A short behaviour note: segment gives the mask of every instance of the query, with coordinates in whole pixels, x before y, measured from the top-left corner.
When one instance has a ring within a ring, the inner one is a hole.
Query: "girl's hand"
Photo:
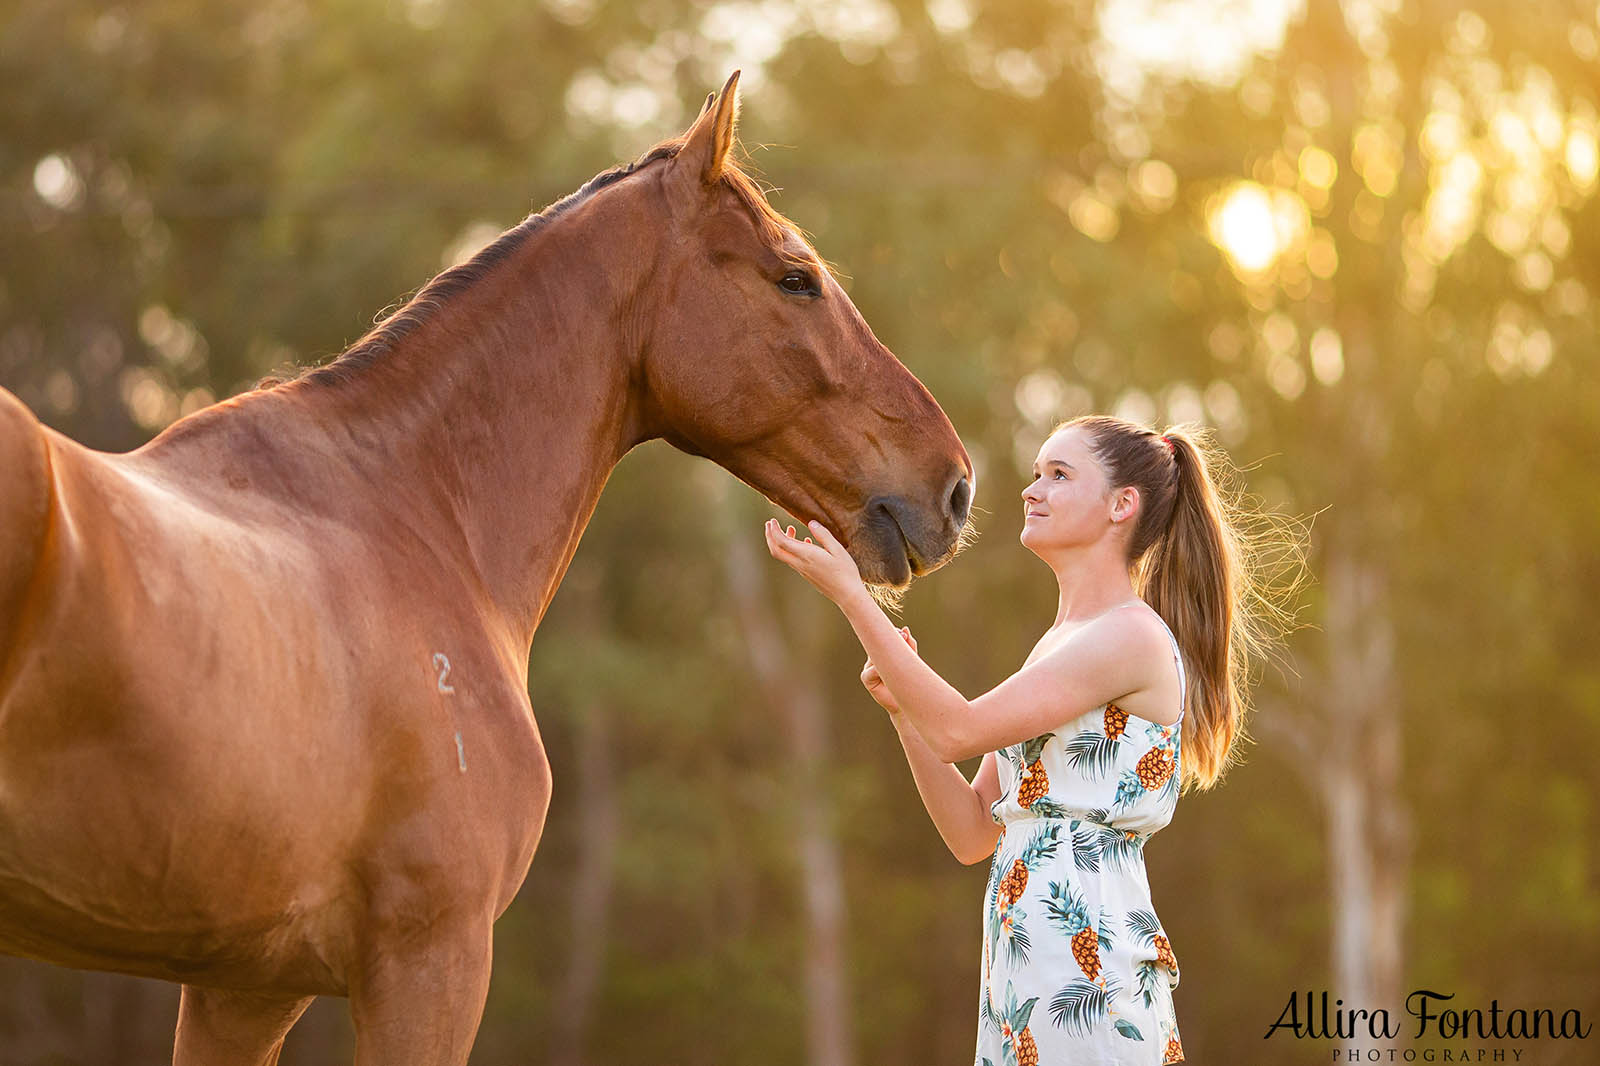
[[[861,675],[861,681],[873,699],[893,715],[899,712],[899,705],[883,681],[869,654]],[[899,631],[914,653],[917,649],[917,643],[910,633],[909,627],[902,627]]]
[[[793,525],[783,529],[776,519],[770,519],[764,528],[767,545],[772,556],[788,565],[837,605],[843,606],[850,598],[862,595],[864,588],[858,567],[843,545],[818,521],[808,522],[808,528],[815,538],[796,539]]]

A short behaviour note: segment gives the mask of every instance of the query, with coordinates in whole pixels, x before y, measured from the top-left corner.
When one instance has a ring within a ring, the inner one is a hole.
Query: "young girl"
[[[1025,492],[1021,542],[1051,568],[1059,591],[1058,614],[1017,673],[976,700],[965,698],[918,658],[909,630],[895,628],[868,593],[846,548],[817,521],[804,541],[770,520],[765,531],[770,554],[792,567],[841,608],[869,656],[861,681],[891,715],[928,813],[955,857],[969,864],[994,856],[985,901],[980,1018],[975,1066],[1068,1066],[1074,1064],[1153,1066],[1183,1061],[1171,993],[1179,981],[1178,961],[1152,904],[1142,855],[1146,841],[1170,821],[1183,783],[1210,788],[1223,772],[1245,715],[1247,655],[1258,648],[1259,597],[1251,585],[1250,542],[1211,476],[1204,448],[1178,429],[1161,434],[1122,420],[1095,416],[1065,422],[1043,443]],[[984,755],[970,783],[952,764]]]

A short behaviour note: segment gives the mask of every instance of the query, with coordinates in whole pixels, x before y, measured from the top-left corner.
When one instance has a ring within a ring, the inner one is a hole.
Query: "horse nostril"
[[[967,519],[971,500],[971,486],[968,478],[963,476],[956,483],[950,497],[950,511],[957,527],[964,525]]]

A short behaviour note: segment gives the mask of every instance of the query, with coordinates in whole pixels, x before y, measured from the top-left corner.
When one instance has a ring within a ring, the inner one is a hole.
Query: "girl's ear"
[[[1114,519],[1120,522],[1130,521],[1138,512],[1141,502],[1139,490],[1133,486],[1125,486],[1113,492],[1113,500],[1112,513]]]

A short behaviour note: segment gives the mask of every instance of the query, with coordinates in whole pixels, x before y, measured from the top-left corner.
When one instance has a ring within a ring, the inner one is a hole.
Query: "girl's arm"
[[[811,582],[841,609],[904,714],[937,758],[951,764],[1033,737],[1104,704],[1145,690],[1151,683],[1150,664],[1164,662],[1170,655],[1165,634],[1145,612],[1110,611],[979,698],[969,701],[907,647],[895,627],[869,595],[848,552],[826,528],[814,521],[808,527],[819,543],[801,541],[772,521],[765,530],[770,552]]]
[[[863,588],[858,597],[847,597],[839,605],[900,708],[935,756],[951,764],[1040,735],[1097,707],[1145,689],[1151,681],[1144,673],[1152,663],[1170,663],[1171,655],[1166,636],[1144,612],[1114,611],[1094,622],[984,694],[970,701],[899,641],[894,626]]]
[[[930,817],[946,845],[957,860],[968,866],[992,857],[1001,827],[992,819],[990,808],[1000,795],[995,752],[988,752],[970,784],[955,765],[945,762],[932,752],[915,728],[905,720],[902,712],[890,715],[898,732],[920,796]]]
[[[992,856],[1000,828],[989,812],[1000,791],[994,752],[988,753],[970,783],[963,777],[958,768],[935,755],[898,707],[891,692],[884,685],[870,657],[860,677],[869,694],[888,711],[902,744],[919,793],[929,815],[945,844],[958,861],[971,866]],[[914,654],[918,645],[907,628],[898,631]]]

